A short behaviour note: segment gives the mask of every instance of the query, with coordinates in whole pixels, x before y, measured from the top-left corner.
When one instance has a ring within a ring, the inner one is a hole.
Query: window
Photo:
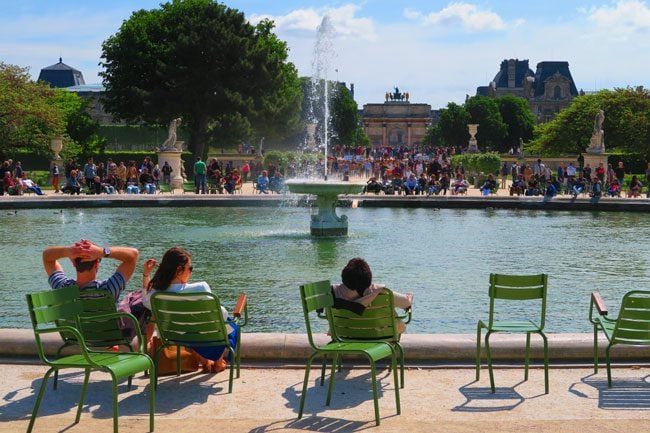
[[[562,98],[562,94],[561,87],[559,86],[555,86],[554,89],[554,96],[553,94],[554,99],[560,99]]]

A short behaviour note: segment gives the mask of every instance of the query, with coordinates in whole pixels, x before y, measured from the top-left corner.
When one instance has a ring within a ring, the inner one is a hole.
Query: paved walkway
[[[235,380],[233,394],[227,394],[227,376],[223,373],[215,375],[195,373],[162,378],[157,393],[156,432],[297,432],[301,431],[348,432],[369,429],[379,432],[584,432],[595,430],[602,432],[648,432],[650,416],[650,368],[613,368],[614,387],[608,390],[604,368],[595,376],[590,368],[552,368],[550,374],[550,393],[544,396],[543,369],[531,369],[529,382],[523,382],[523,367],[495,369],[497,393],[490,392],[487,370],[483,369],[481,380],[475,383],[473,368],[452,368],[409,369],[406,373],[406,386],[401,390],[402,414],[396,417],[393,382],[385,370],[380,373],[380,426],[375,428],[369,375],[366,369],[345,369],[337,375],[332,404],[329,408],[324,405],[327,387],[320,387],[317,382],[318,371],[312,371],[304,419],[296,420],[303,368],[257,367],[243,368],[240,379]],[[49,384],[34,432],[109,432],[112,428],[109,378],[103,373],[93,373],[80,424],[73,424],[82,378],[81,373],[62,373],[59,389],[54,392]],[[25,431],[45,366],[0,364],[0,432]],[[125,382],[119,388],[120,432],[144,432],[148,430],[148,378],[136,377],[134,389],[127,391]]]

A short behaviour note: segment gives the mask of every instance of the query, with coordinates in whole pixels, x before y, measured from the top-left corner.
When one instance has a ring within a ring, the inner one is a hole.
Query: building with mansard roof
[[[528,60],[508,59],[502,61],[500,69],[488,86],[477,87],[477,95],[496,97],[509,94],[521,97],[527,100],[532,111],[539,122],[545,122],[551,120],[561,110],[569,106],[574,97],[579,94],[569,68],[569,63],[565,61],[545,61],[538,63],[535,72],[530,69]]]
[[[38,81],[42,81],[48,83],[50,87],[59,88],[65,88],[75,86],[85,85],[83,75],[80,71],[69,66],[62,62],[62,58],[60,56],[59,62],[55,64],[42,69],[39,74]]]

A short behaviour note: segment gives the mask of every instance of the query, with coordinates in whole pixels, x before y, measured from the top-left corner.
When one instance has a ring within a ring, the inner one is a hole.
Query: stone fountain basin
[[[297,194],[307,194],[325,196],[333,196],[345,194],[358,194],[364,189],[365,183],[342,181],[307,180],[306,180],[290,180],[286,182],[290,192]]]

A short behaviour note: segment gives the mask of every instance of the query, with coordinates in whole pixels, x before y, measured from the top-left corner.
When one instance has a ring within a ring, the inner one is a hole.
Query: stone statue
[[[595,115],[594,124],[594,133],[598,132],[599,134],[603,129],[603,124],[605,117],[604,112],[601,108]]]
[[[168,137],[166,141],[161,145],[162,149],[172,149],[181,150],[183,149],[178,149],[177,144],[180,142],[177,142],[177,128],[180,124],[182,120],[181,118],[177,118],[172,120],[169,125],[168,133]]]
[[[603,125],[605,118],[605,114],[603,110],[599,109],[595,116],[594,121],[594,126],[591,139],[590,140],[590,144],[587,149],[587,153],[596,154],[601,154],[605,152],[604,135]]]

